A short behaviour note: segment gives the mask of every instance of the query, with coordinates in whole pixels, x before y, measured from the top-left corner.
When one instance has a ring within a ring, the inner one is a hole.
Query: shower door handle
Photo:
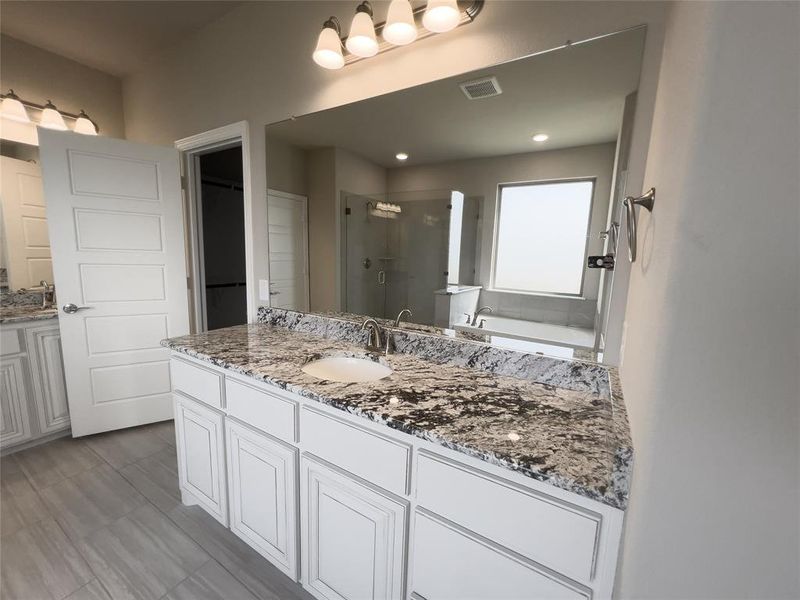
[[[385,271],[381,270],[379,270],[377,274],[377,280],[379,285],[384,285],[386,280]]]

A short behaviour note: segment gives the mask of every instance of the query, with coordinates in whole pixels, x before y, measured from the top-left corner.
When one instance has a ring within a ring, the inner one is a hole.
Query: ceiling
[[[153,0],[149,1],[108,0],[104,1],[51,1],[1,0],[0,5],[0,31],[12,37],[113,75],[122,77],[138,70],[156,53],[215,20],[240,5],[238,1]]]
[[[330,146],[344,148],[385,167],[400,166],[394,154],[405,151],[410,157],[403,165],[431,163],[572,147],[616,140],[625,96],[638,89],[645,31],[636,29],[563,49],[366,100],[269,126],[266,135],[306,149]],[[468,101],[458,83],[490,75],[497,77],[502,95]],[[539,144],[532,142],[531,135],[546,132],[551,139]]]

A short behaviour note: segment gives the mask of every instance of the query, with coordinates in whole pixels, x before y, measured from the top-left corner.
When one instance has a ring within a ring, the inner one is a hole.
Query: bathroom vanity
[[[0,435],[0,448],[4,453],[67,434],[70,430],[70,420],[66,394],[57,310],[34,305],[0,306],[0,402],[2,406],[2,431]]]
[[[163,341],[170,349],[181,492],[184,504],[198,505],[319,599],[400,599],[603,598],[611,596],[626,505],[632,456],[626,414],[614,373],[601,366],[519,353],[397,328],[383,333],[393,336],[397,352],[386,356],[366,352],[360,325],[346,320],[261,308],[260,323]],[[330,356],[357,357],[379,362],[393,371],[387,377],[369,382],[345,383],[316,378],[301,370],[311,361]]]

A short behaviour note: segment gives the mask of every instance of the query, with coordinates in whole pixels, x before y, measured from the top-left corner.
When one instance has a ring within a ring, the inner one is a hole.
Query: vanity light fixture
[[[338,20],[335,16],[331,16],[323,25],[323,28],[319,36],[315,50],[312,56],[314,61],[320,66],[327,69],[339,69],[344,66],[345,60],[342,52],[341,31],[341,27]]]
[[[461,25],[471,23],[482,10],[485,0],[462,0],[463,11],[459,9],[457,0],[428,0],[426,4],[413,8],[410,0],[392,0],[388,10],[387,20],[377,24],[373,22],[373,11],[369,0],[364,0],[357,6],[347,39],[342,37],[341,26],[336,17],[330,17],[323,25],[312,58],[321,67],[333,70],[395,48],[408,45],[417,40],[449,31]]]
[[[408,159],[409,157],[410,156],[406,153],[404,152],[400,152],[396,154],[396,159],[400,161],[404,161]]]
[[[367,58],[373,56],[378,53],[379,48],[375,32],[375,27],[372,19],[373,13],[372,7],[368,0],[364,0],[356,9],[356,13],[352,20],[349,34],[345,44],[348,51],[355,55],[363,58]]]
[[[532,140],[536,142],[543,142],[548,140],[549,139],[549,135],[543,133],[539,133],[532,136]]]
[[[423,24],[426,29],[435,33],[443,33],[451,30],[457,27],[461,19],[461,15],[457,5],[457,0],[428,0],[427,7],[423,17]]]
[[[84,110],[81,110],[76,121],[74,129],[75,132],[87,135],[97,135],[97,129],[94,123],[86,113]]]
[[[418,35],[417,27],[415,22],[413,10],[409,0],[392,0],[388,10],[387,20],[382,33],[384,39],[388,42],[395,45],[406,45],[416,40]]]
[[[30,122],[30,118],[20,98],[15,94],[13,90],[9,90],[9,92],[3,99],[0,108],[0,112],[3,117],[14,121],[26,123]]]
[[[402,209],[400,205],[380,201],[376,203],[375,208],[376,210],[395,213],[401,213]]]
[[[76,133],[88,135],[98,135],[99,128],[83,109],[77,114],[61,111],[49,100],[44,104],[40,104],[23,99],[16,95],[12,89],[7,94],[0,94],[2,101],[0,105],[0,114],[2,118],[57,130],[70,130],[64,119],[65,117],[75,122],[73,129]],[[41,113],[37,121],[32,120],[27,109],[33,109]]]
[[[48,129],[61,130],[68,130],[68,129],[63,117],[54,104],[49,99],[43,109],[39,125]]]

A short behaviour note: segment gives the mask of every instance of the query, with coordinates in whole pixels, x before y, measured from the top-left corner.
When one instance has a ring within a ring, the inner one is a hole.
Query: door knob
[[[65,313],[72,314],[76,313],[80,310],[83,310],[93,308],[88,306],[78,306],[72,303],[68,303],[63,306],[62,309]]]

